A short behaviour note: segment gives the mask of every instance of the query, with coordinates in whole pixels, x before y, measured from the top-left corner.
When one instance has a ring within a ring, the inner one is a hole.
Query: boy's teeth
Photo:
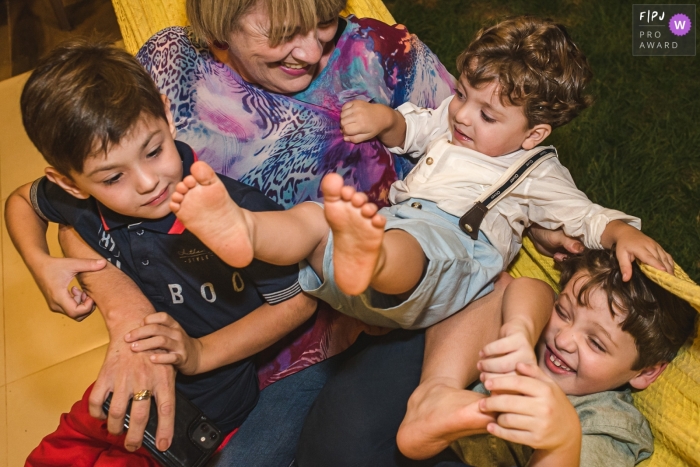
[[[573,371],[573,370],[564,364],[561,360],[557,358],[552,354],[550,354],[550,360],[554,365],[567,371]]]

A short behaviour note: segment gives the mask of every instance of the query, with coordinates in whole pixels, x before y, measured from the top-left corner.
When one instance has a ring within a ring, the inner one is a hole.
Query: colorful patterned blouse
[[[454,80],[430,49],[400,25],[390,26],[373,19],[350,17],[340,23],[341,28],[346,24],[327,65],[307,89],[291,96],[273,93],[245,81],[229,67],[215,60],[204,43],[197,41],[188,28],[173,27],[162,30],[151,38],[136,56],[151,74],[160,90],[169,97],[179,139],[192,146],[199,156],[218,172],[258,188],[271,198],[287,208],[303,201],[320,199],[319,183],[325,173],[336,172],[380,205],[386,205],[390,184],[410,170],[409,161],[392,155],[376,139],[359,144],[344,143],[339,125],[340,110],[344,103],[356,99],[381,103],[394,107],[408,101],[420,106],[435,108],[443,99],[452,94]],[[340,318],[326,307],[321,307],[314,324],[261,371],[261,384],[274,374],[273,380],[321,360],[344,348],[336,342],[348,342],[347,335],[337,338],[335,332],[356,334],[358,326],[332,324]]]

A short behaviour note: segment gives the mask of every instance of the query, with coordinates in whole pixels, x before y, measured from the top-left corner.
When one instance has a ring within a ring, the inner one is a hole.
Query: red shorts
[[[90,467],[94,466],[107,467],[161,467],[145,448],[141,447],[136,452],[129,452],[124,447],[125,434],[113,435],[107,432],[107,421],[94,418],[89,414],[89,396],[93,386],[91,385],[84,394],[82,399],[74,404],[69,413],[61,415],[60,422],[56,431],[46,436],[27,458],[25,466],[36,467],[52,466],[81,467]],[[225,438],[222,448],[233,433]]]

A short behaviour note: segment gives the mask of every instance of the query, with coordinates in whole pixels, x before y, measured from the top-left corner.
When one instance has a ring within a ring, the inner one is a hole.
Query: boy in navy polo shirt
[[[279,339],[314,314],[315,301],[301,293],[297,266],[281,267],[257,261],[244,268],[232,268],[217,257],[176,219],[169,209],[169,198],[197,158],[186,144],[174,141],[175,131],[167,99],[162,98],[147,72],[125,51],[103,44],[72,42],[55,49],[30,76],[21,98],[23,121],[29,137],[49,163],[45,177],[16,189],[7,201],[6,218],[10,236],[35,278],[49,255],[45,235],[48,221],[73,226],[84,241],[137,283],[156,309],[167,311],[198,346],[224,347],[227,351],[213,359],[179,367],[176,386],[224,432],[229,433],[243,422],[258,400],[257,372],[250,357]],[[230,197],[253,211],[278,210],[282,208],[257,190],[222,176]],[[269,332],[270,320],[287,320],[285,333]],[[107,431],[101,426],[102,433],[81,433],[103,442]]]

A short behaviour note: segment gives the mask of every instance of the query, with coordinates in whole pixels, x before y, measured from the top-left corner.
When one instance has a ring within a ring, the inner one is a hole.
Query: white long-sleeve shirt
[[[406,137],[403,148],[389,148],[392,152],[421,158],[404,180],[395,182],[391,188],[389,198],[393,205],[414,197],[434,201],[440,209],[459,218],[471,208],[475,200],[495,183],[505,171],[523,155],[524,150],[497,157],[488,156],[470,149],[452,145],[448,121],[449,97],[435,110],[419,108],[407,102],[397,109],[406,119]],[[594,249],[603,248],[600,242],[601,236],[608,223],[613,220],[620,220],[640,229],[641,221],[636,217],[592,203],[582,191],[578,190],[568,170],[562,165],[556,156],[540,165],[506,197],[498,202],[486,215],[480,229],[504,257],[504,268],[511,262],[521,247],[523,230],[533,222],[552,230],[562,227],[567,235],[581,239],[586,247]]]

